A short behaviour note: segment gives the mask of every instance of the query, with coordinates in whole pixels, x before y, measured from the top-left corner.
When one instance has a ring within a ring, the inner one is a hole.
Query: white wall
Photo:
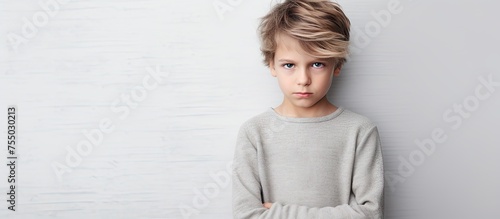
[[[138,1],[114,0],[61,1],[44,10],[43,3],[56,1],[0,0],[0,128],[3,154],[0,158],[1,218],[182,218],[180,207],[191,207],[191,218],[231,218],[231,186],[225,177],[232,157],[237,129],[246,119],[280,103],[282,96],[275,80],[262,64],[256,31],[258,19],[266,13],[274,1],[217,0],[201,1],[160,0]],[[379,127],[387,176],[386,218],[498,218],[499,194],[498,155],[500,142],[498,135],[500,96],[498,85],[486,88],[480,80],[500,81],[498,62],[499,32],[495,22],[500,18],[496,13],[499,4],[486,1],[341,0],[341,4],[352,21],[353,54],[340,76],[335,79],[328,97],[331,101],[371,118]],[[18,115],[16,162],[16,213],[7,209],[8,176],[7,157],[7,108],[16,104]],[[84,133],[90,130],[94,137],[101,121],[108,122],[113,129],[101,135],[103,140],[92,146]],[[416,142],[435,137],[433,151],[425,154]],[[389,20],[379,20],[373,15],[394,8]],[[223,13],[214,9],[213,3],[223,4],[232,9]],[[212,188],[213,197],[201,198],[205,188]],[[52,165],[67,165],[58,175]],[[143,85],[143,81],[160,83],[153,87]],[[465,105],[464,112],[458,113],[458,105]]]

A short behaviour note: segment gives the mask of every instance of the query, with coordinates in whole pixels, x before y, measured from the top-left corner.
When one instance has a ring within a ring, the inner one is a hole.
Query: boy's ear
[[[341,71],[342,66],[341,68],[341,66],[337,67],[336,67],[333,73],[335,77],[336,76],[339,76]]]
[[[276,70],[274,65],[274,61],[272,60],[270,61],[269,62],[269,66],[270,72],[273,77],[276,77],[277,75]]]

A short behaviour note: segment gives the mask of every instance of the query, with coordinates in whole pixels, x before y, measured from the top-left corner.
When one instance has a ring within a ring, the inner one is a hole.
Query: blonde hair
[[[267,15],[262,18],[258,29],[261,40],[261,51],[264,57],[264,64],[269,67],[274,57],[277,46],[277,36],[280,34],[286,34],[298,40],[301,46],[309,55],[319,58],[334,58],[336,67],[341,67],[346,60],[348,54],[350,22],[342,10],[339,4],[325,0],[287,0],[282,3],[275,5]]]

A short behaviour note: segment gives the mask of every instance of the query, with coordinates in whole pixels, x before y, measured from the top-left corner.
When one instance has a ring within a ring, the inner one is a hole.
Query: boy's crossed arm
[[[261,186],[257,166],[257,153],[256,149],[249,140],[243,128],[239,131],[233,166],[233,215],[235,219],[278,219],[282,218],[291,219],[309,219],[313,218],[324,219],[346,218],[361,219],[379,219],[383,218],[384,187],[383,166],[379,137],[377,127],[373,126],[364,136],[357,147],[355,156],[356,156],[353,169],[352,192],[351,199],[349,204],[344,204],[334,207],[325,207],[321,208],[281,203],[277,202],[273,203],[261,203]]]

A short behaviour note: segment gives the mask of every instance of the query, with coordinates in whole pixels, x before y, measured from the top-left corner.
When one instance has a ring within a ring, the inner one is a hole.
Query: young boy
[[[277,79],[284,96],[283,103],[249,119],[239,128],[233,163],[233,216],[238,219],[263,218],[287,218],[302,219],[325,218],[383,218],[384,186],[382,154],[377,126],[366,117],[330,103],[326,96],[331,84],[333,76],[338,76],[348,53],[350,22],[338,4],[325,0],[288,0],[278,4],[263,18],[259,27],[265,64],[270,68],[271,75]]]

